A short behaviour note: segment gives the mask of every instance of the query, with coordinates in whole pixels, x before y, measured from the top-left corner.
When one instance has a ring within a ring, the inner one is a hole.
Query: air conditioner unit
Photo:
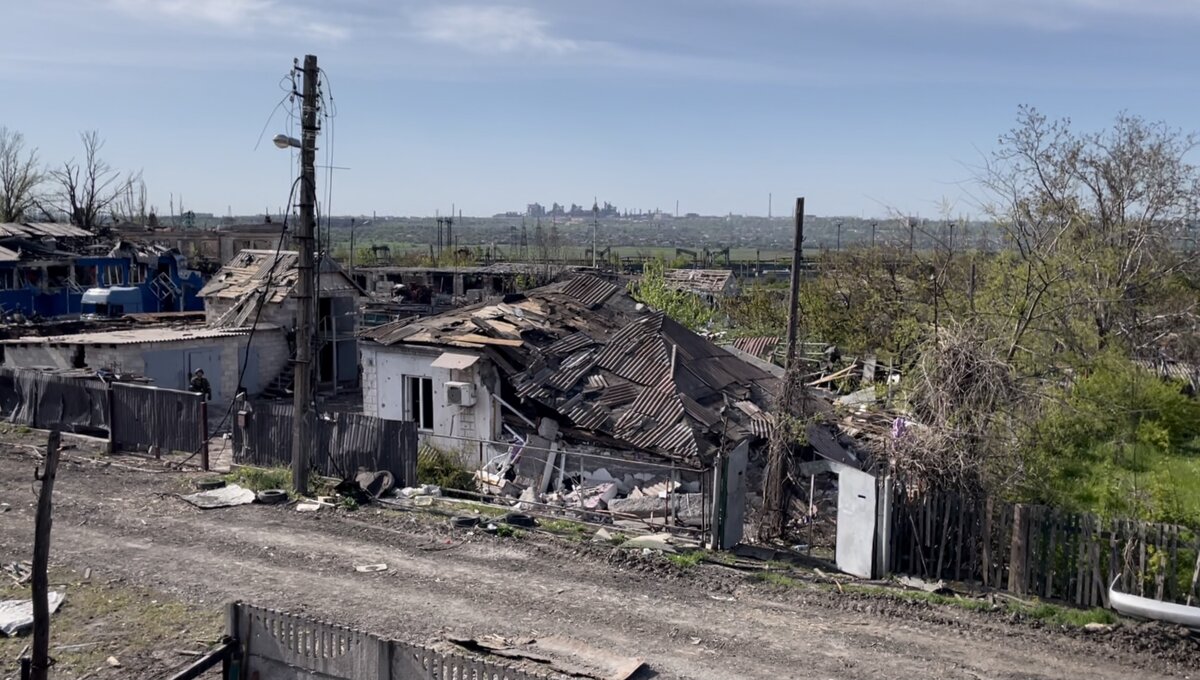
[[[475,403],[475,397],[474,384],[465,382],[445,382],[446,400],[447,405],[468,406],[473,406]]]

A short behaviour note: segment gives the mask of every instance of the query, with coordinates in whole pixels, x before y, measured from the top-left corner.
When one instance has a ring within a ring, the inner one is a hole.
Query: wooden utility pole
[[[316,55],[305,55],[303,68],[300,221],[296,237],[299,249],[298,274],[296,293],[298,307],[297,322],[297,347],[295,368],[292,465],[293,491],[298,494],[307,494],[309,464],[308,450],[312,445],[312,408],[314,324],[314,236],[316,195],[315,160],[318,110],[319,106],[318,91],[319,70]]]
[[[762,520],[759,524],[759,540],[770,541],[783,536],[789,500],[787,490],[787,461],[793,433],[790,425],[797,403],[803,403],[801,368],[796,355],[800,317],[798,298],[803,256],[804,197],[799,197],[796,203],[794,247],[790,287],[788,325],[785,343],[785,374],[779,404],[776,410],[776,423],[770,439],[767,462],[763,485],[763,497],[764,501]]]
[[[52,494],[59,456],[60,434],[58,430],[52,430],[48,437],[45,466],[40,477],[41,484],[35,521],[34,551],[32,563],[32,600],[33,618],[32,649],[29,667],[31,680],[46,680],[50,664],[49,653],[50,617],[48,598],[48,567],[52,518]]]

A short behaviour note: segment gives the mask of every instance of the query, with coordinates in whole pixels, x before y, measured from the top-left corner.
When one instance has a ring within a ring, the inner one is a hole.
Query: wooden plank
[[[1160,566],[1155,575],[1155,599],[1163,600],[1165,591],[1166,571],[1161,566],[1161,560],[1159,560]],[[1155,547],[1155,553],[1159,554],[1164,547],[1166,542],[1164,525],[1159,524],[1151,527],[1151,535],[1156,536]]]
[[[957,495],[954,497],[956,522],[957,528],[955,533],[956,537],[954,556],[954,580],[963,581],[962,570],[962,561],[964,522],[966,514],[966,505],[963,498]]]
[[[494,345],[512,347],[521,347],[525,344],[523,340],[516,340],[500,338],[493,338],[477,334],[471,333],[457,336],[452,336],[445,339],[466,343],[482,345]]]
[[[991,543],[992,539],[992,519],[993,501],[990,496],[984,500],[982,523],[981,562],[982,585],[986,588],[996,582],[992,577]]]
[[[1145,581],[1147,561],[1146,527],[1141,523],[1137,523],[1138,548],[1139,558],[1138,557],[1137,577],[1138,595],[1145,597]]]
[[[1086,559],[1084,554],[1085,542],[1083,538],[1083,523],[1085,519],[1081,516],[1076,516],[1073,521],[1074,537],[1075,541],[1072,552],[1075,559],[1072,571],[1075,575],[1073,587],[1073,597],[1071,601],[1079,605],[1083,604]]]
[[[1044,593],[1048,596],[1054,592],[1054,579],[1056,568],[1055,560],[1056,556],[1057,542],[1059,531],[1057,526],[1057,522],[1052,522],[1049,527],[1048,542],[1048,547],[1047,551],[1050,559],[1045,575]]]
[[[1010,553],[1008,583],[1008,590],[1013,593],[1019,595],[1025,594],[1027,586],[1027,518],[1028,507],[1018,504],[1013,507],[1013,525],[1010,547]]]

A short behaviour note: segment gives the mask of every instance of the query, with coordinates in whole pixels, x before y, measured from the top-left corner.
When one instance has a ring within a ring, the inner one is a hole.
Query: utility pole
[[[314,237],[316,190],[315,166],[318,107],[318,82],[319,72],[316,55],[305,55],[303,68],[300,221],[296,237],[299,246],[298,279],[295,296],[298,304],[294,393],[292,469],[293,492],[303,495],[307,493],[309,465],[308,451],[312,444],[312,353],[314,341]]]
[[[792,423],[797,404],[801,407],[799,427],[804,427],[804,399],[801,367],[796,355],[800,322],[798,302],[803,250],[804,197],[798,197],[796,203],[794,249],[792,264],[788,322],[785,344],[785,369],[784,382],[774,427],[770,437],[767,462],[763,483],[763,513],[759,528],[759,539],[765,541],[775,540],[783,535],[789,502],[787,483],[787,453],[795,438]]]
[[[597,270],[598,262],[597,245],[598,223],[598,215],[599,213],[598,200],[594,198],[593,210],[593,232],[592,255],[592,268]]]

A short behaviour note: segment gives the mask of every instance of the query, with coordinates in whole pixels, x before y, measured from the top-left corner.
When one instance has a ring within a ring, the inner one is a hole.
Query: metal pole
[[[799,319],[799,306],[798,302],[801,271],[803,260],[803,247],[804,197],[798,197],[796,203],[794,247],[789,297],[788,325],[786,337],[786,368],[792,368],[796,347],[797,330]],[[839,250],[840,248],[840,222],[839,224]]]
[[[305,55],[303,70],[303,102],[302,125],[300,223],[296,237],[299,246],[298,279],[295,296],[298,304],[297,327],[297,347],[295,368],[292,469],[293,491],[298,494],[307,494],[309,461],[308,449],[311,444],[312,354],[314,335],[313,317],[315,204],[316,200],[315,165],[318,101],[317,89],[318,69],[316,55]]]

